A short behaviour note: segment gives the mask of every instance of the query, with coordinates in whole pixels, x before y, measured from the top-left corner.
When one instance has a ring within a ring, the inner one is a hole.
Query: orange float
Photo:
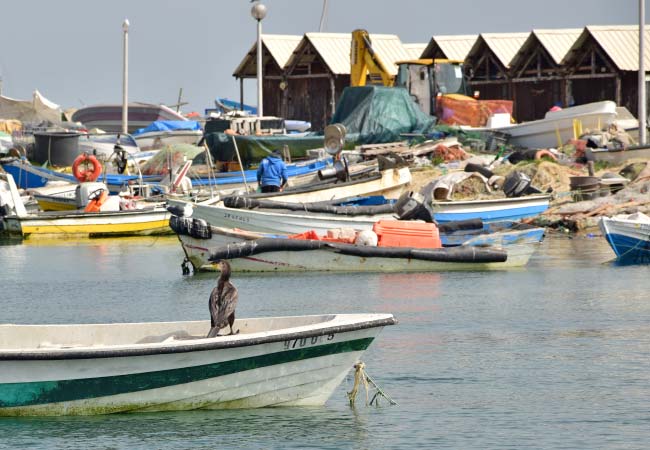
[[[73,174],[78,181],[83,182],[94,181],[98,179],[102,171],[102,166],[95,156],[84,153],[78,156],[74,161],[72,167]]]

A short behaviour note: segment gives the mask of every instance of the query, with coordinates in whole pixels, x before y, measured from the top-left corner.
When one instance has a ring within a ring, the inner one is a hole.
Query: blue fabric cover
[[[144,133],[158,131],[190,130],[201,130],[200,124],[196,121],[155,121],[146,127],[137,130],[131,135],[137,136]]]

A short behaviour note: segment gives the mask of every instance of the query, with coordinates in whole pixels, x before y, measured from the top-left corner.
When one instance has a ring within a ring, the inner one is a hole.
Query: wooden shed
[[[479,91],[481,99],[502,99],[513,100],[512,84],[509,73],[509,64],[527,38],[529,33],[483,33],[480,34],[465,58],[465,66],[470,86],[475,90]]]
[[[582,29],[560,29],[544,30],[538,29],[531,32],[509,64],[509,74],[513,85],[514,117],[519,121],[527,121],[543,118],[546,112],[555,105],[560,106],[568,106],[565,101],[565,85],[566,81],[561,61],[581,34]]]
[[[561,63],[566,71],[567,83],[565,91],[565,104],[581,104],[604,100],[613,100],[620,106],[624,106],[636,116],[638,112],[639,29],[636,25],[629,26],[586,26]],[[650,71],[650,45],[646,44],[644,57],[646,72]],[[650,44],[650,29],[645,33],[645,42]]]
[[[350,85],[350,63],[351,33],[306,33],[285,66],[286,85],[284,108],[284,117],[311,121],[312,130],[321,131],[328,125],[344,88]],[[410,58],[408,53],[397,35],[369,34],[373,48],[384,61],[395,76],[398,70],[394,62]]]
[[[262,39],[262,68],[263,90],[263,115],[284,117],[282,113],[282,107],[284,99],[283,92],[281,85],[285,78],[284,67],[298,44],[302,41],[302,36],[292,35],[275,35],[263,34]],[[244,79],[257,79],[257,40],[252,46],[233,73],[234,77],[240,80],[240,102],[244,103]]]

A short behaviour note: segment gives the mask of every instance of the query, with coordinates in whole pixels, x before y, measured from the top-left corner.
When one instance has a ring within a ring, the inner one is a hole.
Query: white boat
[[[529,148],[555,148],[574,137],[574,120],[579,121],[583,130],[589,129],[598,130],[605,128],[617,118],[616,103],[612,101],[601,101],[582,105],[565,108],[557,111],[550,111],[546,113],[544,119],[490,128],[490,130],[506,133],[510,136],[508,143]]]
[[[109,132],[118,132],[122,131],[122,104],[97,104],[83,107],[74,112],[72,116],[72,121],[77,122],[82,122],[88,129],[97,128]],[[138,102],[128,103],[128,118],[127,131],[130,133],[147,126],[155,121],[162,120],[179,120],[183,121],[187,119],[179,113],[164,105],[160,105]]]
[[[612,149],[597,149],[587,148],[586,153],[588,159],[592,159],[595,161],[603,161],[613,165],[617,165],[622,164],[631,159],[650,159],[650,146],[632,146],[628,148]]]
[[[225,228],[240,228],[249,231],[272,233],[297,234],[311,229],[320,234],[326,234],[328,230],[338,228],[350,228],[358,231],[371,229],[379,219],[393,219],[398,215],[391,213],[354,216],[309,212],[307,206],[303,212],[272,209],[262,209],[228,208],[221,203],[214,205],[169,200],[169,203],[181,209],[192,211],[192,217],[204,220],[213,226]],[[443,222],[478,218],[484,221],[513,220],[535,216],[548,209],[550,198],[547,194],[521,197],[457,202],[433,202],[434,219],[439,222]]]
[[[650,263],[650,217],[642,213],[636,213],[632,214],[624,214],[611,217],[602,217],[599,222],[599,226],[607,241],[616,255],[618,260],[622,262],[641,263]]]
[[[240,333],[230,336],[207,338],[210,321],[57,325],[0,325],[0,416],[75,415],[205,409],[224,409],[278,406],[322,406],[384,326],[397,323],[391,314],[331,314],[306,316],[236,319],[234,326]]]
[[[483,229],[453,232],[446,236],[440,233],[442,243],[448,242],[453,246],[461,245],[470,247],[495,248],[507,250],[507,263],[503,267],[520,267],[526,264],[539,245],[544,235],[544,229],[530,226],[521,228],[513,227],[494,232],[483,233]],[[215,271],[218,267],[209,259],[222,248],[230,244],[269,238],[287,239],[288,235],[276,235],[246,231],[237,229],[228,229],[210,226],[210,230],[204,229],[197,233],[192,218],[188,222],[186,226],[172,226],[178,237],[188,262],[192,265],[195,271]],[[430,262],[419,264],[413,260],[397,260],[383,261],[383,265],[379,269],[368,261],[370,257],[363,258],[351,268],[342,266],[343,258],[340,254],[331,267],[315,269],[333,271],[341,270],[348,271],[385,270],[398,271],[423,270],[423,267],[434,268],[434,264]],[[249,270],[267,271],[306,270],[314,262],[310,261],[299,269],[287,262],[289,260],[294,261],[302,256],[296,253],[292,255],[273,255],[266,253],[252,257],[245,265]],[[458,264],[446,265],[438,264],[445,270],[463,268]],[[309,250],[301,257],[310,259],[313,253]],[[244,263],[237,261],[230,261],[237,267],[244,267]],[[279,258],[290,258],[280,262]],[[480,267],[472,263],[472,268]]]
[[[178,144],[188,144],[195,145],[200,141],[203,136],[203,131],[197,121],[183,120],[176,120],[172,121],[157,121],[153,122],[146,127],[139,129],[132,134],[141,150],[154,150],[163,148],[164,146]]]

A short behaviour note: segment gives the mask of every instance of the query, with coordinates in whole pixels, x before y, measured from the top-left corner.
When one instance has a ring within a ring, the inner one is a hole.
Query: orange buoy
[[[81,182],[94,181],[98,179],[102,171],[102,166],[95,156],[84,153],[78,156],[74,161],[72,167],[73,174],[77,180]]]
[[[89,201],[84,210],[86,212],[99,212],[101,207],[106,201],[108,197],[108,191],[102,190],[101,194]]]

